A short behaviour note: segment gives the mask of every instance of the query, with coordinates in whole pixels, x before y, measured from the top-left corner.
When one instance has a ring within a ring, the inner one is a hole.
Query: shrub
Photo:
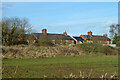
[[[102,44],[94,43],[86,43],[78,45],[75,46],[79,48],[86,53],[103,53],[107,55],[110,54],[117,54],[117,49],[109,46],[103,46]]]
[[[82,41],[85,43],[87,43],[87,40]]]
[[[116,44],[116,46],[120,46],[120,42],[119,40]]]
[[[51,40],[46,37],[48,36],[43,36],[37,41],[36,41],[35,45],[38,46],[54,46],[54,45]]]

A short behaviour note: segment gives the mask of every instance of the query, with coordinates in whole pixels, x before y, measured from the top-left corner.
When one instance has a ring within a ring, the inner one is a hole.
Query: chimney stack
[[[65,32],[67,31],[63,32],[63,34],[67,36],[67,32]]]
[[[107,34],[102,35],[105,36],[107,37]]]
[[[42,29],[42,33],[44,34],[47,34],[47,29]]]
[[[88,35],[92,36],[92,32],[90,31],[89,30]]]

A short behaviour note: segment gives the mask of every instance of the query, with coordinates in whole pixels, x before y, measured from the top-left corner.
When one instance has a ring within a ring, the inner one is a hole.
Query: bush
[[[54,46],[54,45],[51,40],[46,37],[48,36],[43,36],[37,41],[36,41],[35,45],[38,46]]]
[[[110,54],[117,54],[117,49],[109,46],[103,46],[102,44],[94,43],[86,43],[78,45],[75,46],[79,48],[86,53],[103,53],[107,55]]]
[[[120,46],[120,41],[118,41],[116,45],[116,46]]]

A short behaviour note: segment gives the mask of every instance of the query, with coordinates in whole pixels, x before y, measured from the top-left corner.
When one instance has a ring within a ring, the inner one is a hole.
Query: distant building
[[[47,29],[42,29],[42,33],[38,33],[26,34],[27,42],[30,44],[34,44],[35,42],[41,40],[39,39],[44,40],[44,39],[47,40],[51,40],[54,44],[59,45],[67,45],[71,44],[69,45],[77,44],[81,44],[85,42],[90,43],[96,43],[107,44],[111,44],[111,38],[110,40],[107,36],[107,34],[102,35],[104,36],[98,35],[93,35],[91,31],[89,31],[87,35],[73,36],[67,35],[67,32],[63,32],[63,34],[57,34],[47,33]],[[24,38],[19,38],[22,39]]]
[[[85,41],[86,39],[88,43],[96,43],[107,44],[111,44],[111,39],[108,38],[107,34],[102,35],[104,36],[98,35],[93,35],[91,31],[90,32],[89,30],[88,35],[80,35],[80,37],[82,37]]]
[[[35,38],[31,41],[33,42],[29,41],[30,44],[36,43],[34,42],[40,39],[44,39],[44,37],[45,37],[50,40],[55,44],[57,45],[62,44],[60,45],[74,44],[74,40],[68,35],[67,36],[67,32],[63,32],[63,34],[57,34],[47,33],[47,29],[42,29],[42,33],[34,33],[30,34],[33,35],[31,36]]]

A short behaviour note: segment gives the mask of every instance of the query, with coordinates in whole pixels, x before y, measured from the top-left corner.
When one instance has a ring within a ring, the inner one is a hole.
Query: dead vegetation
[[[87,44],[87,47],[86,45],[76,46],[57,46],[49,47],[51,46],[45,47],[41,47],[43,46],[37,47],[30,45],[15,45],[13,46],[3,46],[2,49],[2,57],[5,58],[35,58],[48,57],[63,56],[72,56],[87,55],[116,55],[118,52],[118,50],[110,47],[104,47],[94,46],[94,44],[92,48],[91,44],[89,48]]]
[[[14,46],[3,46],[2,49],[2,57],[5,58],[33,58],[48,57],[53,57],[58,56],[62,55],[60,56],[75,55],[81,55],[82,52],[77,48],[73,47],[66,46],[65,48],[65,46],[61,47],[63,46],[51,47],[39,47],[24,45],[18,45]]]

